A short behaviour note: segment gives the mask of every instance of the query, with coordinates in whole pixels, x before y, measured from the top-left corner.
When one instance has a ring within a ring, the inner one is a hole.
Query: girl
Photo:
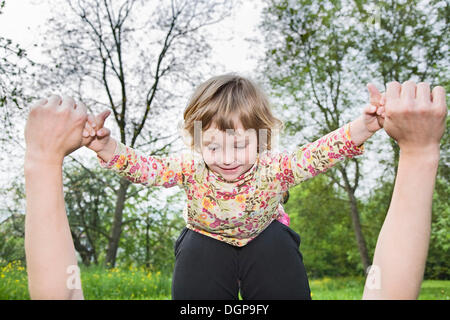
[[[315,141],[299,148],[294,152],[273,152],[272,145],[275,130],[282,128],[283,123],[272,114],[267,97],[252,81],[234,74],[229,74],[210,78],[196,89],[184,112],[184,131],[190,140],[191,152],[170,155],[166,157],[146,156],[110,137],[110,130],[102,126],[110,111],[103,112],[98,116],[95,130],[87,125],[83,136],[96,135],[88,147],[96,152],[101,166],[114,171],[132,182],[149,186],[180,187],[186,191],[187,205],[184,211],[186,225],[175,244],[175,268],[173,278],[172,295],[174,299],[237,299],[239,289],[244,299],[310,299],[310,290],[299,247],[301,237],[288,226],[288,219],[281,205],[284,195],[288,189],[330,168],[346,157],[351,158],[364,152],[363,142],[381,128],[377,114],[377,107],[372,105],[365,108],[362,116]]]

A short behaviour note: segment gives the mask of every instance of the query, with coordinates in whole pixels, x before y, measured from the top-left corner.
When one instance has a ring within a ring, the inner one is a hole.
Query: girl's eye
[[[245,146],[236,146],[237,149],[244,149],[247,147]]]
[[[216,147],[208,147],[208,150],[213,151],[214,151],[219,148]]]

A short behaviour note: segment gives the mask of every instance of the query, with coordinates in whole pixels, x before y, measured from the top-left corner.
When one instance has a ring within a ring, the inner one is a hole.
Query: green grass
[[[115,268],[107,270],[101,267],[82,267],[81,273],[82,285],[85,299],[114,300],[132,299],[155,300],[171,299],[171,275],[163,274],[156,272],[150,272],[142,268],[119,269]],[[309,280],[313,300],[356,300],[361,299],[364,282],[363,277],[326,278]],[[29,299],[26,269],[16,262],[0,268],[0,300]],[[418,299],[425,300],[450,300],[450,280],[425,280],[422,285],[421,293]]]
[[[313,300],[357,300],[361,299],[364,285],[364,278],[331,278],[325,277],[321,279],[314,279],[310,281],[311,296]]]
[[[324,277],[326,278],[311,280],[310,284],[312,299],[319,300],[359,300],[362,296],[365,279],[361,277],[331,278]],[[450,300],[450,280],[425,280],[422,284],[419,300]]]
[[[135,300],[151,299],[156,300],[171,299],[171,275],[165,275],[158,272],[151,272],[142,268],[117,269],[119,268],[106,269],[102,267],[95,266],[91,267],[81,267],[81,282],[85,299],[112,300]],[[27,276],[25,268],[17,263],[11,263],[4,267],[0,267],[0,300],[30,299],[27,287]]]

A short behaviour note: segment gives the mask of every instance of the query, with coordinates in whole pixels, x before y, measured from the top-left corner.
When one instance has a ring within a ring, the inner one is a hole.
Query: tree
[[[356,26],[348,22],[350,8],[342,1],[327,1],[313,2],[306,0],[291,1],[283,0],[269,0],[265,10],[262,26],[266,42],[272,45],[266,52],[265,65],[265,73],[274,92],[285,99],[285,107],[294,106],[286,123],[287,131],[293,133],[302,132],[306,141],[313,141],[345,124],[349,119],[350,111],[355,114],[353,106],[359,102],[360,97],[353,95],[355,78],[352,62],[358,34]],[[326,174],[347,194],[351,216],[362,265],[365,271],[369,267],[370,261],[365,239],[363,235],[357,198],[355,194],[359,185],[361,160],[354,158],[336,166],[336,170],[331,170]],[[340,172],[340,178],[335,174]]]
[[[24,118],[24,105],[31,101],[32,95],[27,90],[33,82],[34,74],[32,70],[36,63],[28,57],[26,50],[12,40],[0,35],[0,120],[3,129],[0,138],[0,145],[9,144],[15,135],[15,126],[17,122]],[[0,1],[0,20],[6,6],[6,1]],[[8,152],[3,145],[3,152]]]
[[[24,240],[25,232],[24,225],[25,221],[24,206],[25,195],[24,184],[14,180],[11,184],[1,189],[0,192],[5,200],[9,198],[12,201],[4,201],[2,210],[0,210],[0,265],[6,263],[19,260],[25,264],[25,253]]]
[[[23,88],[21,85],[20,77],[26,72],[26,65],[22,63],[32,63],[27,57],[25,50],[20,47],[19,44],[16,44],[10,39],[0,36],[0,50],[1,54],[0,59],[0,107],[3,107],[8,104],[11,103],[19,107],[23,97]],[[5,6],[5,1],[0,1],[0,15],[2,14]]]
[[[130,185],[124,208],[122,225],[124,233],[120,240],[118,259],[122,267],[141,266],[155,270],[168,270],[174,265],[173,242],[182,227],[180,192],[176,193],[168,199],[166,205],[154,204],[152,200],[161,198],[158,191],[153,188],[146,188],[136,185]],[[116,190],[119,186],[114,172],[104,172],[99,168],[87,168],[74,159],[64,169],[64,176],[65,200],[71,232],[75,247],[81,258],[83,264],[88,266],[92,263],[96,265],[105,261],[105,253],[109,244],[113,217],[110,213],[114,211]]]
[[[450,63],[448,47],[450,43],[450,3],[446,1],[433,0],[429,1],[419,0],[396,1],[388,0],[374,2],[362,0],[355,0],[353,5],[354,11],[353,15],[361,25],[364,36],[360,38],[358,49],[360,54],[356,60],[360,66],[366,70],[366,79],[370,77],[370,81],[378,81],[386,88],[387,83],[394,80],[401,82],[412,79],[418,82],[428,82],[433,86],[440,85],[445,87],[448,94],[450,87],[449,75]],[[448,167],[449,154],[448,150],[449,138],[448,129],[443,138],[441,148],[441,159],[436,182],[433,203],[433,216],[430,247],[425,276],[442,277],[448,270],[448,264],[442,262],[448,260],[449,242],[446,230],[450,220],[448,203],[441,199],[448,199],[449,180]],[[392,178],[386,174],[380,178],[378,183],[386,187],[385,192],[389,197],[392,193],[397,171],[400,150],[395,140],[388,138],[393,152],[393,162],[388,164],[388,169],[394,168]],[[389,202],[385,202],[383,212],[387,212]],[[385,179],[391,178],[392,182]]]
[[[76,251],[78,252],[84,265],[89,266],[91,263],[98,264],[101,257],[101,253],[105,251],[110,239],[109,233],[112,220],[110,213],[114,211],[114,203],[117,184],[115,176],[112,172],[100,172],[102,169],[91,169],[86,167],[75,160],[64,168],[64,189],[65,200],[71,233]],[[123,225],[129,223],[129,221],[124,221]]]
[[[329,182],[329,178],[324,175],[320,175],[301,184],[290,190],[289,200],[284,207],[290,218],[290,226],[300,234],[302,241],[300,248],[308,274],[310,278],[345,276],[353,276],[360,260],[352,238],[347,235],[352,233],[352,223],[348,214],[349,208],[345,193],[333,187]]]
[[[361,53],[358,60],[358,64],[365,67],[367,78],[380,80],[381,84],[386,88],[387,83],[393,81],[403,82],[410,79],[420,82],[429,82],[432,86],[439,85],[446,86],[449,81],[448,73],[450,65],[448,46],[450,42],[450,3],[446,1],[432,0],[415,0],[399,1],[391,0],[377,1],[353,0],[354,13],[352,14],[360,23],[364,36],[360,38],[358,49]],[[394,179],[399,158],[399,148],[395,140],[389,139],[394,155]]]
[[[10,213],[6,219],[0,222],[0,266],[8,263],[14,261],[19,260],[25,263],[24,238],[24,215],[20,213]]]
[[[180,205],[185,203],[180,201],[183,194],[179,192],[167,198],[166,204],[162,207],[147,199],[157,198],[157,195],[150,195],[157,190],[148,189],[140,191],[138,197],[134,197],[133,201],[127,202],[127,208],[132,222],[126,226],[126,231],[121,239],[121,251],[118,256],[121,262],[125,266],[138,265],[154,271],[158,270],[167,273],[171,273],[174,265],[174,258],[173,243],[178,236],[185,222],[180,213],[181,209]]]
[[[48,34],[55,35],[56,45],[49,48],[48,53],[55,63],[48,71],[49,77],[43,80],[43,85],[66,86],[64,92],[69,92],[97,112],[106,107],[111,109],[116,131],[122,143],[153,155],[164,155],[178,138],[172,125],[170,129],[166,126],[174,120],[174,112],[179,111],[181,92],[192,89],[192,82],[196,81],[201,73],[201,62],[205,60],[209,52],[209,47],[206,36],[202,31],[205,27],[223,19],[232,5],[232,1],[165,1],[158,3],[139,2],[135,0],[119,1],[98,0],[90,1],[85,0],[75,1],[67,0],[67,15],[64,8],[58,8],[58,13],[49,22],[51,29]],[[114,214],[109,239],[106,262],[109,266],[114,266],[123,228],[123,214],[130,182],[124,179],[120,179],[116,195]]]

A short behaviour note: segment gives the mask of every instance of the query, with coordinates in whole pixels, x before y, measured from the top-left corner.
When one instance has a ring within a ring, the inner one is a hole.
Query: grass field
[[[81,274],[83,291],[86,299],[108,300],[113,299],[124,300],[133,299],[156,300],[165,299],[171,299],[171,275],[166,275],[159,272],[149,272],[143,269],[132,268],[126,269],[115,268],[107,270],[100,267],[82,268]],[[364,279],[354,277],[350,278],[330,278],[314,279],[310,281],[312,299],[319,300],[357,300],[361,298],[363,289]],[[29,299],[26,270],[21,264],[16,262],[0,268],[0,300]],[[450,300],[450,280],[425,280],[422,285],[421,293],[418,299],[425,300]]]

